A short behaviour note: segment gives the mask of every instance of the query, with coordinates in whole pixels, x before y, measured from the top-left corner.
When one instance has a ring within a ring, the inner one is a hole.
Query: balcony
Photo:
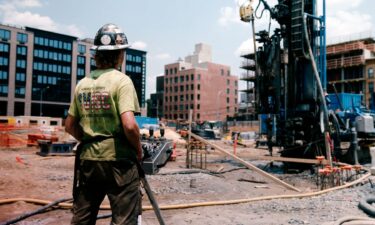
[[[252,93],[252,95],[255,91],[255,88],[253,87],[249,87],[248,89],[238,90],[241,92],[248,93]]]
[[[335,45],[331,46],[327,46],[327,47],[326,51],[327,55],[332,54],[340,54],[351,51],[355,50],[364,49],[366,48],[366,45],[362,42],[358,41],[356,42],[355,42],[344,44]]]
[[[327,60],[327,70],[334,69],[345,67],[352,67],[354,66],[365,65],[365,60],[363,55],[357,55],[359,56],[346,57],[342,59],[341,58],[337,59],[333,59]]]
[[[240,80],[249,81],[255,81],[256,78],[255,73],[254,71],[249,71],[242,73],[240,76]]]
[[[255,70],[255,61],[251,60],[246,60],[241,62],[241,66],[240,67],[244,69],[251,70]]]

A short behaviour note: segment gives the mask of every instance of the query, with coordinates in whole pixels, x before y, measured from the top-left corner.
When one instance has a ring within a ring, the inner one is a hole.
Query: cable
[[[0,224],[1,225],[8,225],[13,224],[17,222],[25,219],[34,215],[41,213],[47,209],[57,205],[63,202],[70,201],[73,199],[71,198],[64,198],[57,200],[46,205],[34,211],[29,212],[22,215],[16,218],[5,222]]]
[[[375,217],[375,209],[372,205],[372,203],[375,203],[375,197],[370,197],[365,199],[361,201],[360,200],[358,207],[364,211],[366,213],[372,217]]]
[[[332,225],[345,225],[346,222],[350,222],[348,224],[350,223],[350,225],[375,225],[375,219],[374,219],[363,217],[349,216],[351,217],[344,217],[334,222]]]

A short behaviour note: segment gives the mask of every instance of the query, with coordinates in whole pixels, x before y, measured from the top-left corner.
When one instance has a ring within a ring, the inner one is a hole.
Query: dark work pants
[[[140,182],[136,165],[130,161],[90,161],[86,160],[81,162],[81,167],[79,177],[79,190],[77,198],[73,205],[73,217],[71,223],[73,225],[93,225],[95,224],[100,205],[107,194],[110,203],[112,212],[112,225],[136,225],[138,217],[141,213],[141,205]]]

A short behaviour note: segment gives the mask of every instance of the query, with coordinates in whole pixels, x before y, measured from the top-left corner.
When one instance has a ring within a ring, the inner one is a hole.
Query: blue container
[[[154,127],[158,126],[159,122],[157,118],[145,117],[139,116],[135,116],[136,121],[140,129],[145,128],[149,128],[151,124]]]
[[[339,100],[340,100],[344,111],[345,110],[350,110],[356,107],[360,107],[362,102],[362,99],[363,95],[361,94],[341,93],[338,93],[336,97],[336,94],[330,94],[327,96],[330,101],[330,103],[327,102],[328,108],[328,109],[335,110],[340,109],[340,105]]]
[[[259,114],[259,124],[260,122],[259,129],[259,134],[267,134],[267,120],[269,116],[269,114]]]

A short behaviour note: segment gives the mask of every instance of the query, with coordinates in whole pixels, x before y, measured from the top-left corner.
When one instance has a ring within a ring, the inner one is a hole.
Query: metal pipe
[[[326,156],[330,166],[332,167],[332,161],[330,145],[328,140],[329,132],[328,123],[329,123],[327,106],[326,103],[324,93],[315,61],[313,55],[307,30],[307,24],[306,22],[307,18],[306,14],[304,14],[303,23],[304,27],[305,37],[307,44],[311,62],[312,64],[313,69],[313,73],[317,83],[319,95],[321,99],[321,105],[323,109],[324,119],[324,136],[326,152]]]

